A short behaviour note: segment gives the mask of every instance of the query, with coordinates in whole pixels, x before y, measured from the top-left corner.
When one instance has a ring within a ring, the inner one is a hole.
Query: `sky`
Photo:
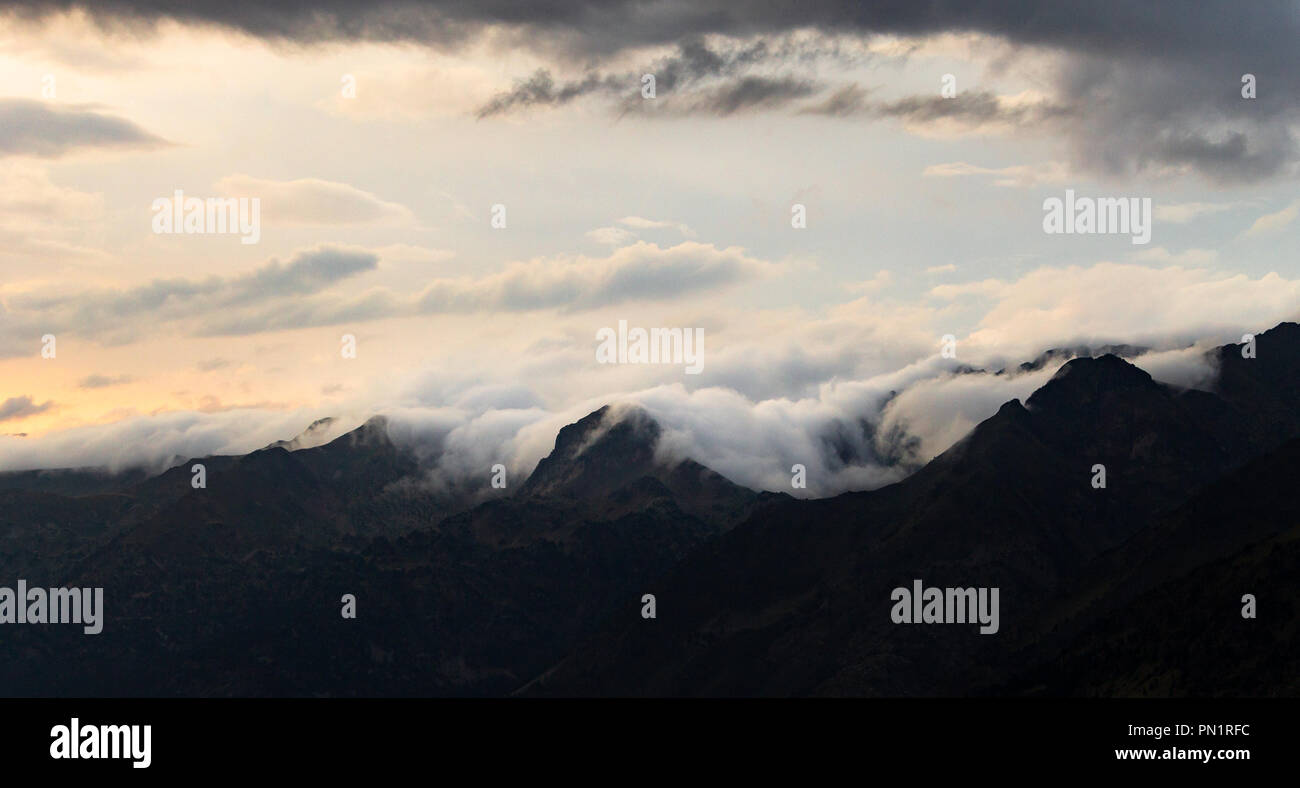
[[[0,470],[91,465],[163,467],[186,457],[251,451],[334,415],[338,431],[387,413],[395,434],[435,453],[438,478],[477,478],[498,462],[524,474],[552,447],[556,430],[606,403],[640,403],[665,426],[664,453],[692,457],[751,487],[787,490],[793,462],[808,466],[810,495],[880,486],[940,452],[1008,399],[1028,396],[1055,368],[1024,375],[959,374],[1014,366],[1053,346],[1129,343],[1152,349],[1136,363],[1175,386],[1212,386],[1200,350],[1300,317],[1300,196],[1296,189],[1300,11],[1295,3],[1050,4],[986,3],[569,2],[173,3],[124,1],[93,4],[0,2]],[[702,331],[702,364],[600,364],[598,333],[621,324]],[[1149,198],[1150,236],[1045,232],[1045,199]],[[185,197],[258,199],[257,235],[157,232],[155,201]]]

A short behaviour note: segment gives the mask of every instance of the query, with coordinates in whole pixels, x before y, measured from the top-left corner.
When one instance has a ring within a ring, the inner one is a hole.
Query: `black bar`
[[[600,774],[598,764],[613,757],[623,775],[666,769],[669,774],[704,760],[746,769],[849,767],[859,775],[882,775],[886,769],[941,768],[1003,777],[1094,772],[1184,774],[1200,771],[1221,774],[1293,767],[1298,703],[1293,700],[1018,700],[996,699],[737,700],[149,699],[33,699],[6,701],[0,729],[6,767],[24,766],[43,776],[247,776],[287,769],[302,775],[382,774],[412,768],[434,780],[451,779],[452,769],[473,769],[467,774],[560,763],[576,773]],[[131,759],[53,759],[51,729],[76,718],[84,733],[87,725],[150,725],[150,766],[134,769]],[[1152,750],[1157,760],[1150,762],[1117,759],[1115,750]],[[1214,750],[1214,760],[1164,757],[1164,752]],[[1248,751],[1248,759],[1220,760],[1220,751]],[[1169,727],[1157,739],[1149,729]],[[1179,725],[1190,725],[1191,734],[1180,735]]]

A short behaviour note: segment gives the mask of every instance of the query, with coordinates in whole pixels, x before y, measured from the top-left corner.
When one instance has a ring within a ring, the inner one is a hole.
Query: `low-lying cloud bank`
[[[953,443],[1011,398],[1025,399],[1053,375],[1065,358],[1024,373],[972,370],[936,355],[893,372],[862,380],[825,383],[813,398],[753,400],[729,388],[712,387],[689,390],[679,383],[588,400],[555,412],[529,403],[532,398],[515,386],[473,390],[447,407],[397,407],[381,409],[390,438],[415,452],[427,468],[412,484],[436,493],[471,494],[485,487],[494,464],[506,465],[512,486],[523,479],[551,449],[558,430],[608,402],[641,407],[664,428],[657,452],[665,464],[691,458],[748,487],[815,497],[878,487],[901,479]],[[213,413],[176,412],[56,432],[38,440],[0,436],[0,470],[100,466],[112,472],[140,466],[156,472],[197,456],[246,453],[295,436],[323,415],[305,410],[282,412],[238,410]],[[1214,377],[1202,346],[1146,354],[1135,360],[1158,379],[1182,386],[1208,386]],[[315,428],[299,448],[321,445],[361,425],[372,413],[356,412],[335,415],[331,423]],[[807,489],[792,489],[790,477],[795,464],[806,468]]]

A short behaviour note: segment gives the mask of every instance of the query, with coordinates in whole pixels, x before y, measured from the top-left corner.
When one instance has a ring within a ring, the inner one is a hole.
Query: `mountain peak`
[[[1096,358],[1078,357],[1064,364],[1049,381],[1031,395],[1025,403],[1029,410],[1075,408],[1096,404],[1102,400],[1144,391],[1152,392],[1159,391],[1160,387],[1147,372],[1113,354],[1106,354]]]
[[[329,443],[357,447],[380,447],[392,444],[388,430],[389,424],[388,417],[381,415],[377,415],[372,417],[360,426],[351,431],[344,434]]]
[[[524,494],[539,495],[585,496],[611,491],[652,471],[656,465],[654,454],[661,430],[657,422],[641,406],[606,405],[558,431],[553,452],[541,461],[525,483],[523,490]]]
[[[1027,411],[1019,399],[1012,399],[1003,404],[999,409],[995,415],[1006,417],[1017,417],[1021,414]]]
[[[1085,345],[1051,348],[1042,352],[1032,361],[1021,363],[1017,369],[1021,372],[1038,371],[1052,361],[1079,358],[1090,358],[1110,354],[1126,359],[1137,357],[1150,349],[1144,346],[1124,344],[1109,344],[1096,347]]]
[[[291,440],[282,440],[273,442],[264,448],[283,448],[291,452],[322,445],[326,440],[336,422],[335,417],[324,417],[314,421],[300,433]]]

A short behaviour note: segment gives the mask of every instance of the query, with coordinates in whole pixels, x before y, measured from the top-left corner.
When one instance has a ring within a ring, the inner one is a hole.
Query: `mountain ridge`
[[[1207,675],[1125,662],[1123,670],[1098,672],[1095,659],[1140,636],[1140,651],[1172,659],[1160,636],[1232,650],[1161,618],[1178,593],[1225,597],[1243,561],[1275,585],[1260,592],[1285,595],[1290,554],[1260,547],[1282,533],[1271,519],[1257,527],[1215,531],[1213,518],[1229,516],[1242,473],[1258,475],[1264,511],[1289,512],[1278,488],[1299,461],[1289,441],[1300,429],[1284,404],[1300,384],[1300,338],[1293,323],[1257,336],[1260,358],[1239,360],[1239,345],[1216,351],[1228,375],[1219,392],[1177,390],[1115,356],[1072,360],[1023,402],[1011,399],[954,445],[903,480],[879,489],[811,500],[745,490],[693,460],[668,461],[657,454],[661,428],[636,406],[607,406],[560,430],[553,449],[517,489],[462,510],[406,484],[423,467],[410,450],[395,444],[381,418],[321,445],[291,451],[277,444],[241,457],[208,458],[208,488],[192,489],[188,463],[119,492],[69,497],[46,491],[0,491],[0,499],[22,507],[0,517],[0,561],[15,577],[107,589],[113,612],[103,634],[89,640],[59,628],[15,628],[12,660],[0,662],[0,679],[31,694],[274,695],[815,695],[1058,694],[1204,690]],[[1005,608],[1000,633],[984,638],[962,627],[899,627],[888,620],[890,589],[916,580],[939,585],[999,587]],[[1125,609],[1142,619],[1145,629],[1106,628]],[[357,597],[358,619],[341,618],[338,601],[345,592]],[[1271,682],[1288,662],[1264,659],[1251,662]],[[640,617],[645,593],[657,596],[658,618]],[[1106,465],[1107,487],[1093,487],[1096,464]],[[1250,688],[1250,676],[1238,672],[1233,687]],[[1168,541],[1191,546],[1161,553]]]

